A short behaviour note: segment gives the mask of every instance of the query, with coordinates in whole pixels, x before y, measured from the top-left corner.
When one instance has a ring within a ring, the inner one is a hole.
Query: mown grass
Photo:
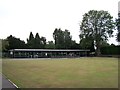
[[[64,88],[117,88],[118,86],[118,59],[116,58],[99,58],[95,57],[97,58],[88,58],[70,59],[40,59],[34,60],[36,59],[31,60],[9,59],[7,59],[3,60],[3,73],[9,78],[17,85],[22,88]]]

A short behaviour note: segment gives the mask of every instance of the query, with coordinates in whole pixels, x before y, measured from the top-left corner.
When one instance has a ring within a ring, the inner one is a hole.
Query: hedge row
[[[101,50],[101,54],[104,55],[120,55],[120,46],[108,46],[106,47],[102,47]]]

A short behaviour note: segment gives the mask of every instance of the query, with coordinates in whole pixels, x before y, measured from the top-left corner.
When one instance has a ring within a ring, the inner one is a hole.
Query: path
[[[12,89],[13,90],[17,90],[17,88],[7,79],[4,75],[0,75],[0,76],[2,79],[2,90]]]

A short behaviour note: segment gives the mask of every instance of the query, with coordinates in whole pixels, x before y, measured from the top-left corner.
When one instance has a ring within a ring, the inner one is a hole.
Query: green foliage
[[[54,49],[55,47],[55,45],[53,41],[48,41],[48,42],[45,47],[47,49]]]
[[[36,33],[34,41],[34,48],[40,48],[40,43],[41,45],[40,41],[40,37],[38,33]]]
[[[108,40],[108,37],[112,37],[113,29],[115,28],[115,24],[113,20],[113,17],[106,11],[101,10],[101,11],[94,10],[90,10],[89,12],[84,14],[83,17],[83,19],[80,25],[80,39],[82,39],[82,41],[83,45],[81,46],[89,47],[90,44],[90,47],[92,43],[90,42],[95,42],[95,45],[97,49],[96,50],[96,54],[99,55],[100,53],[101,42],[104,41]],[[88,46],[85,46],[86,45]]]
[[[9,47],[9,43],[8,40],[4,39],[1,40],[2,44],[2,51],[7,51],[8,47]]]
[[[34,41],[34,36],[32,32],[30,32],[29,39],[27,39],[27,44],[28,48],[34,48],[35,42],[34,43],[35,39]]]
[[[80,46],[85,49],[89,48],[92,44],[93,41],[92,38],[88,37],[84,38],[83,37],[80,41]]]
[[[71,49],[82,49],[80,45],[78,43],[77,44],[75,40],[73,40],[71,45]]]
[[[120,46],[119,46],[109,45],[111,46],[107,46],[101,47],[101,54],[106,55],[120,55]]]
[[[27,39],[27,44],[28,48],[35,49],[41,49],[45,48],[46,42],[46,38],[44,37],[40,37],[38,33],[37,32],[34,39],[34,34],[33,36],[32,32],[30,32],[29,39]]]
[[[80,47],[82,47],[82,49],[89,49],[91,51],[89,52],[94,52],[95,51],[94,44],[94,40],[93,42],[92,38],[84,38],[80,40]]]
[[[55,48],[61,49],[59,48],[64,48],[64,44],[63,46],[64,42],[63,44],[64,39],[63,32],[61,29],[57,29],[57,27],[53,33],[53,37],[55,41]]]
[[[53,33],[53,37],[55,41],[55,48],[60,49],[66,49],[71,48],[72,40],[72,38],[69,31],[67,30],[63,31],[60,29],[58,29],[56,28]]]
[[[26,48],[26,46],[25,42],[21,40],[18,38],[14,37],[11,35],[9,36],[8,36],[6,40],[8,41],[9,46],[8,49],[21,49]],[[4,42],[7,43],[6,41]],[[3,42],[3,44],[4,44],[4,43]]]
[[[72,40],[72,36],[71,36],[69,31],[67,30],[66,30],[62,33],[64,33],[64,43],[65,47],[64,48],[66,49],[71,48]]]
[[[41,48],[45,48],[46,42],[46,38],[45,37],[41,37],[40,40],[41,40],[40,43]]]

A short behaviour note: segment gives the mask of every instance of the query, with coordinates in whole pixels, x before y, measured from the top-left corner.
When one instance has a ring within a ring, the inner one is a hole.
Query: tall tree
[[[113,22],[113,17],[106,11],[101,10],[101,11],[94,10],[90,10],[89,12],[84,14],[83,17],[83,19],[80,25],[80,39],[85,39],[85,37],[87,41],[88,39],[86,38],[91,38],[91,40],[93,40],[96,47],[96,54],[98,55],[102,54],[100,52],[101,42],[104,41],[108,40],[108,37],[111,37],[113,32],[113,30],[115,27],[114,20]]]
[[[28,48],[37,49],[41,49],[45,48],[46,42],[46,38],[44,37],[40,37],[38,33],[37,32],[34,39],[34,34],[33,36],[32,32],[30,32],[29,39],[27,39],[27,44]]]
[[[72,36],[71,36],[69,31],[67,30],[63,31],[64,33],[64,45],[65,47],[63,48],[67,49],[71,48],[72,40]]]
[[[39,49],[40,47],[41,41],[40,37],[38,33],[36,33],[35,37],[34,41],[35,39],[34,43],[34,45],[35,43],[34,48]]]
[[[68,30],[62,31],[61,29],[57,29],[57,27],[53,33],[53,37],[55,41],[55,48],[60,49],[67,49],[71,48],[72,42],[72,36],[71,36],[69,31]]]
[[[32,32],[30,32],[29,40],[35,39],[34,38],[34,36]]]
[[[33,33],[31,31],[29,37],[27,40],[27,44],[28,48],[34,48],[35,46],[34,47],[35,43],[34,40],[35,42],[34,38],[35,40]]]
[[[55,41],[55,48],[59,49],[63,49],[64,47],[64,35],[63,31],[59,28],[58,30],[57,27],[53,33],[53,37]]]

